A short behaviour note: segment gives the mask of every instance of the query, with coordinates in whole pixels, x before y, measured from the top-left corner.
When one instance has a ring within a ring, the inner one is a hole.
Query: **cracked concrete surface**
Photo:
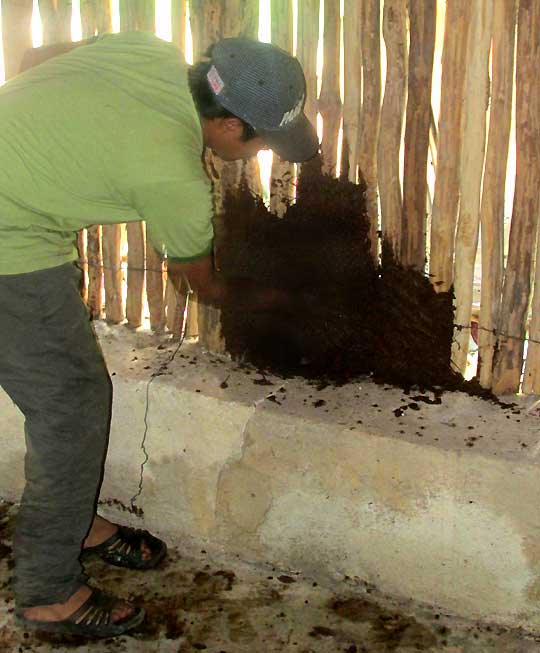
[[[268,565],[250,565],[225,554],[175,542],[168,559],[156,571],[136,572],[109,567],[98,560],[88,563],[86,569],[94,584],[135,601],[147,608],[147,620],[131,636],[95,641],[25,632],[16,626],[13,619],[13,601],[9,583],[13,565],[11,542],[15,507],[0,502],[0,653],[186,653],[200,651],[211,653],[411,653],[421,651],[428,653],[536,653],[540,646],[540,639],[520,631],[452,618],[429,606],[391,600],[381,595],[375,587],[359,579],[344,577],[330,586],[324,585],[296,571],[278,569]]]

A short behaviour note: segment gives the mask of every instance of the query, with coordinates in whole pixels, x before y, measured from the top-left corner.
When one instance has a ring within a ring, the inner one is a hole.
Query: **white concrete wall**
[[[260,385],[261,375],[201,353],[194,345],[184,345],[164,375],[155,377],[150,386],[146,447],[149,457],[143,473],[143,492],[135,503],[145,511],[141,524],[177,540],[188,537],[230,550],[245,559],[265,561],[306,572],[324,581],[344,575],[373,583],[384,592],[434,604],[447,612],[540,630],[540,479],[538,459],[538,418],[458,394],[446,394],[441,405],[428,405],[396,389],[380,387],[366,381],[339,388],[318,389],[302,381],[270,379],[272,385]],[[100,327],[101,340],[114,383],[115,395],[112,432],[102,499],[118,501],[126,507],[138,489],[147,385],[153,371],[170,358],[174,348],[157,349],[158,340],[139,334],[129,334],[125,329]],[[0,393],[0,497],[16,500],[22,488],[24,444],[21,417],[5,395]],[[405,407],[401,417],[393,411]]]

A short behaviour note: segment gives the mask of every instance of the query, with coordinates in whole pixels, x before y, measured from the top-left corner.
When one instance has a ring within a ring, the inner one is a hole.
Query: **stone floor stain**
[[[147,619],[133,635],[107,640],[87,640],[24,632],[13,621],[13,601],[10,585],[13,563],[11,545],[15,508],[0,501],[0,653],[191,653],[198,651],[213,653],[532,653],[540,651],[540,637],[496,626],[464,621],[439,613],[436,609],[392,600],[379,594],[376,588],[358,579],[345,578],[331,587],[326,587],[293,571],[251,565],[224,555],[209,554],[206,550],[186,553],[180,545],[172,546],[170,556],[158,570],[135,572],[109,567],[99,560],[87,564],[87,571],[95,585],[144,605],[147,611]]]

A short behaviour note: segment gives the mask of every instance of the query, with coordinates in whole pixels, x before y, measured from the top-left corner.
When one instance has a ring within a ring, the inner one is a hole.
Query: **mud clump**
[[[240,277],[289,291],[293,298],[293,309],[254,311],[241,300],[226,307],[222,315],[222,326],[227,349],[231,355],[283,376],[299,376],[345,382],[361,375],[372,375],[375,381],[406,387],[465,389],[462,377],[451,370],[450,357],[453,332],[453,296],[449,292],[436,293],[425,274],[397,263],[390,248],[383,242],[381,264],[375,264],[372,259],[364,183],[356,184],[321,173],[320,161],[303,165],[297,188],[297,201],[288,207],[282,219],[270,213],[261,198],[254,197],[245,184],[225,198],[223,217],[224,235],[218,251],[218,264],[223,276]]]

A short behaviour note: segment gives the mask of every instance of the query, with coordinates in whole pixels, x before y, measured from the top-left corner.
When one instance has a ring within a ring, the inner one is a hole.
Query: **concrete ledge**
[[[247,560],[264,560],[320,578],[360,577],[386,593],[436,605],[455,614],[540,631],[540,529],[539,418],[513,409],[505,409],[459,394],[445,394],[440,404],[425,403],[432,395],[406,396],[399,389],[377,386],[367,380],[339,388],[318,388],[299,380],[264,379],[259,373],[201,352],[197,346],[186,342],[163,374],[155,377],[148,389],[150,376],[172,357],[175,346],[164,339],[98,324],[99,335],[114,383],[115,395],[112,432],[102,499],[126,507],[138,490],[141,464],[145,459],[142,445],[147,392],[149,397],[145,446],[149,459],[144,466],[142,492],[135,503],[144,511],[144,525],[174,539],[188,537],[225,548]],[[23,485],[24,442],[21,417],[4,393],[0,395],[0,496],[17,501]]]

